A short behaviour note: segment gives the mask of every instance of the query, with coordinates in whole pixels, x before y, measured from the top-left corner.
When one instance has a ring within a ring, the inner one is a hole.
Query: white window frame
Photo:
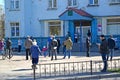
[[[48,9],[57,9],[57,0],[48,0]]]
[[[48,21],[48,35],[49,35],[61,36],[61,30],[62,32],[61,23],[62,25],[61,21]],[[51,34],[50,31],[50,27],[53,26],[51,27],[56,26],[54,27],[59,26],[60,30],[59,29],[60,33],[58,35],[54,34]],[[50,24],[51,22],[56,23],[54,22],[59,22],[61,24]]]
[[[77,7],[78,5],[78,0],[68,0],[68,7]]]
[[[99,0],[97,0],[98,3],[95,3],[95,0],[90,0],[89,1],[89,5],[98,5],[99,3]],[[92,3],[90,2],[92,1]]]
[[[120,0],[110,0],[110,3],[114,3],[112,4],[116,3],[120,3]]]
[[[20,8],[20,0],[10,0],[10,10],[19,10]]]
[[[107,25],[117,25],[117,24],[120,24],[120,18],[111,18],[109,19],[109,18],[107,19]],[[116,29],[117,31],[115,31],[116,33],[113,34],[113,35],[118,35],[119,34],[119,29]],[[115,20],[115,21],[108,21],[108,20]],[[108,33],[108,31],[107,32],[108,35],[112,34],[110,33],[110,34]],[[113,29],[115,29],[114,26]],[[107,28],[109,28],[107,27]],[[117,21],[116,21],[117,20]],[[108,29],[107,29],[108,30]]]
[[[11,30],[11,35],[13,37],[19,37],[20,35],[20,26],[19,28],[20,24],[19,22],[10,22]],[[17,29],[19,29],[18,32],[19,35],[17,35]],[[13,27],[14,29],[13,31],[12,29]],[[12,34],[13,32],[14,34],[13,36]]]

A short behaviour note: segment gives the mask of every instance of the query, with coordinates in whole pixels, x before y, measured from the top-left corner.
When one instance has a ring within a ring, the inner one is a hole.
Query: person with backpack
[[[115,40],[114,40],[112,35],[111,34],[109,39],[108,37],[108,46],[110,54],[110,60],[112,60],[114,53],[115,44]]]

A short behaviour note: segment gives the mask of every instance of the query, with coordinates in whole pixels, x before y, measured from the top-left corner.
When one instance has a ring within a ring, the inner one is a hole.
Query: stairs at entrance
[[[85,52],[86,50],[86,43],[81,43],[83,44],[79,43],[74,43],[73,46],[72,51],[75,52]],[[92,43],[90,50],[91,51],[95,52],[98,51],[99,51],[97,45],[93,44]]]

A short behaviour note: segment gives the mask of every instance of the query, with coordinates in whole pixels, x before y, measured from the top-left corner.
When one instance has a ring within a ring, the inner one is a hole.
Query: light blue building
[[[74,34],[76,33],[78,34],[79,42],[80,42],[84,43],[86,36],[88,30],[91,30],[92,36],[92,42],[95,43],[97,42],[97,36],[101,34],[110,35],[120,35],[120,0],[5,0],[5,37],[16,38],[21,37],[25,37],[28,35],[39,38],[49,37],[51,35],[55,35],[58,37],[65,37],[68,31],[71,33],[72,39],[74,42]]]

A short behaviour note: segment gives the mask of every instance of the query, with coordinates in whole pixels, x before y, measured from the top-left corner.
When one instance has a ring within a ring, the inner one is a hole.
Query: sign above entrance
[[[68,16],[73,16],[73,11],[72,10],[68,10]]]
[[[93,16],[88,13],[87,12],[80,9],[72,8],[68,8],[68,9],[64,11],[61,15],[59,15],[60,20],[92,20],[93,18]]]

